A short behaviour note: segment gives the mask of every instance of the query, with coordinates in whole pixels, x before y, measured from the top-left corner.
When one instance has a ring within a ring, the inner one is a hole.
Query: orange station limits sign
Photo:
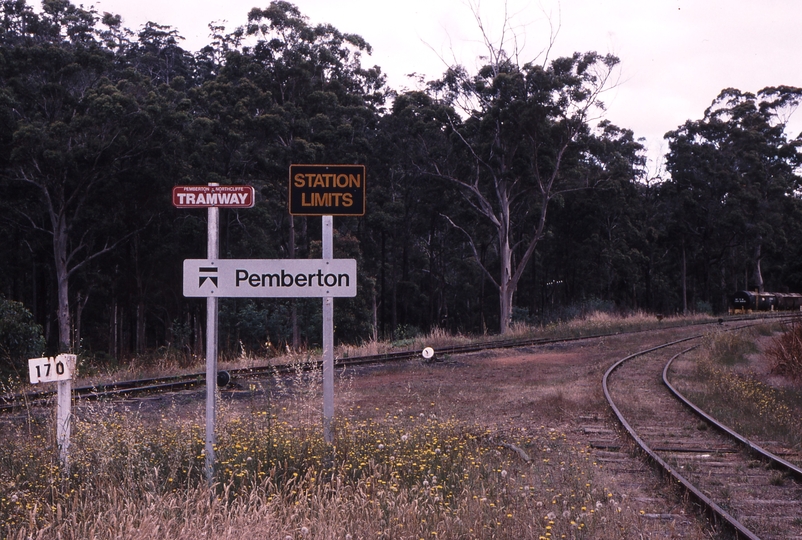
[[[174,186],[172,192],[172,201],[174,206],[178,208],[206,208],[211,207],[234,208],[249,208],[254,206],[255,201],[254,190],[252,186],[237,185],[217,186],[191,185],[193,186]]]
[[[366,174],[364,165],[305,165],[295,164],[290,166],[289,191],[289,211],[290,215],[311,216],[364,216],[366,207]]]

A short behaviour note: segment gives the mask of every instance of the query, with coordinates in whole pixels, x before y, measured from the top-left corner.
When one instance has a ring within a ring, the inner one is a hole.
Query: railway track
[[[73,387],[73,398],[87,400],[110,398],[110,399],[164,392],[181,391],[205,386],[205,372],[182,375],[114,382],[105,384],[79,386]],[[433,361],[452,355],[462,354],[492,349],[511,348],[605,337],[611,334],[594,334],[569,336],[554,338],[518,339],[496,339],[468,345],[439,348]],[[294,373],[299,369],[299,365],[279,364],[230,370],[218,374],[218,386],[224,387],[232,380],[260,378],[275,375],[284,375]],[[0,396],[0,412],[17,410],[50,402],[55,394],[53,390],[44,390],[4,395]],[[341,368],[390,362],[405,361],[420,357],[420,350],[407,350],[374,355],[335,359],[335,367]],[[302,368],[307,370],[320,369],[322,361],[307,362]],[[699,324],[715,324],[719,321],[707,321]],[[746,317],[735,317],[727,320],[741,320]]]
[[[711,518],[716,528],[737,538],[772,540],[802,540],[802,469],[778,457],[719,423],[689,402],[668,382],[668,372],[674,359],[694,348],[688,343],[702,336],[694,336],[636,353],[620,360],[606,372],[603,381],[605,397],[625,429],[650,459],[669,475],[673,482],[679,483]]]
[[[73,387],[73,398],[83,400],[111,399],[201,388],[205,386],[205,372],[173,376],[114,382],[105,384],[79,386]],[[565,336],[556,338],[494,339],[474,344],[439,348],[433,361],[450,356],[494,349],[513,348],[598,338],[654,330],[650,328],[631,332],[621,332]],[[293,374],[300,368],[297,364],[280,364],[229,370],[218,374],[218,386],[224,387],[231,381],[246,380],[271,376]],[[405,361],[420,358],[420,350],[406,350],[381,354],[335,359],[335,368],[342,368],[384,363]],[[0,396],[0,413],[49,403],[56,392],[49,390],[20,393]],[[706,326],[748,320],[756,318],[744,315],[727,317],[723,319],[698,322],[692,325]],[[320,369],[323,361],[312,361],[304,364],[300,369],[311,370]],[[760,319],[783,317],[783,315],[767,316],[761,313]],[[662,329],[672,328],[670,324],[661,325]],[[685,327],[689,324],[677,325]]]

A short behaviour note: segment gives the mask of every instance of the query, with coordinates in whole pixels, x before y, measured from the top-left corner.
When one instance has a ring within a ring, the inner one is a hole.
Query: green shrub
[[[21,303],[0,298],[0,375],[7,375],[13,373],[23,373],[27,365],[27,359],[41,356],[46,348],[41,326],[34,322],[32,314]]]

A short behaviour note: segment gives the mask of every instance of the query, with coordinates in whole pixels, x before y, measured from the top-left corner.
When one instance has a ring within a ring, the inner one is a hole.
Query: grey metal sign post
[[[215,433],[217,384],[218,314],[218,298],[210,295],[207,299],[206,352],[206,415],[205,438],[205,471],[208,482],[211,484],[213,476],[215,459]],[[215,207],[208,207],[208,229],[207,258],[214,262],[219,256],[219,209]]]
[[[333,439],[332,427],[334,415],[334,350],[333,327],[333,300],[332,296],[325,296],[322,301],[323,319],[323,400],[323,429],[325,442],[332,443]],[[333,259],[333,216],[322,216],[322,255],[324,261]]]
[[[322,234],[323,260],[333,260],[333,216],[364,216],[366,208],[366,170],[364,165],[330,164],[294,164],[290,166],[288,207],[290,215],[315,216],[322,216]],[[334,393],[333,382],[334,360],[333,319],[333,295],[323,295],[323,416],[324,438],[327,443],[333,442],[332,426],[334,415]]]
[[[199,185],[175,186],[172,192],[173,205],[177,208],[207,208],[208,213],[207,248],[207,256],[206,267],[216,267],[219,256],[219,208],[249,208],[255,205],[255,191],[253,187],[240,185],[222,186],[218,183],[210,183],[206,186]],[[206,406],[205,447],[205,474],[208,481],[212,483],[215,460],[215,428],[217,401],[218,311],[218,295],[210,294],[189,294],[184,296],[205,296],[207,300],[206,351]],[[198,268],[195,278],[200,280],[199,286],[208,281],[216,286],[218,280],[217,276],[204,276],[203,271],[210,268]],[[186,281],[186,265],[183,275]],[[185,282],[184,288],[186,292],[187,287]]]

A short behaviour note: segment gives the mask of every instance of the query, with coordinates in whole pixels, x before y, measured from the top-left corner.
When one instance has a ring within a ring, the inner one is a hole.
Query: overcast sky
[[[500,39],[505,7],[519,41],[523,60],[537,57],[549,42],[550,27],[558,31],[551,57],[593,50],[617,55],[621,60],[618,85],[604,96],[608,119],[646,139],[650,158],[656,160],[667,148],[662,136],[689,119],[699,119],[722,88],[732,87],[753,92],[768,86],[785,85],[802,86],[802,3],[798,0],[574,0],[483,0],[478,7],[486,30],[494,40]],[[392,89],[415,88],[415,81],[405,76],[413,72],[436,79],[453,60],[473,69],[483,51],[480,34],[468,0],[294,0],[311,24],[330,23],[343,32],[359,34],[373,46],[373,55],[363,59],[363,64],[380,66],[387,75]],[[228,30],[244,24],[251,7],[266,7],[270,0],[103,0],[93,3],[99,11],[122,15],[124,26],[136,31],[147,21],[174,26],[185,38],[184,48],[195,51],[208,43],[208,23],[224,21]],[[792,120],[794,137],[802,128],[802,110]]]

